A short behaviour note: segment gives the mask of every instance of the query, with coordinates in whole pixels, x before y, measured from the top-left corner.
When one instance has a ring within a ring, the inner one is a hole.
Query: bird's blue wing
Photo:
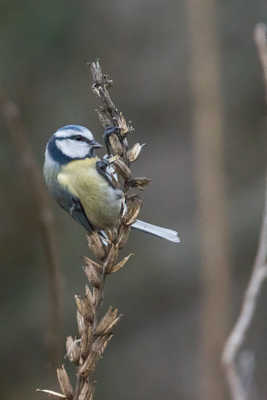
[[[66,211],[79,223],[89,232],[87,233],[91,233],[94,229],[87,217],[83,207],[79,199],[75,196],[69,193],[68,191],[61,188],[56,194],[56,198],[60,206]]]

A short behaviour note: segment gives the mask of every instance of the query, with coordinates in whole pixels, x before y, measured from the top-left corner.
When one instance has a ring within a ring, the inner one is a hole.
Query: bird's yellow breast
[[[104,177],[99,174],[96,168],[96,162],[100,160],[97,157],[93,158],[88,158],[80,160],[75,160],[63,166],[57,178],[60,185],[62,186],[79,199],[84,209],[89,221],[94,227],[103,229],[114,225],[118,222],[120,214],[122,197],[121,193],[122,192],[111,187]]]

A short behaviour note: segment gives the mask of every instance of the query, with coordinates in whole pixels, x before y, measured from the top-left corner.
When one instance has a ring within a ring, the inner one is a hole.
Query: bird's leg
[[[105,173],[107,168],[110,164],[109,160],[105,158],[102,158],[102,159],[96,162],[96,167],[99,172],[103,174],[104,173]]]

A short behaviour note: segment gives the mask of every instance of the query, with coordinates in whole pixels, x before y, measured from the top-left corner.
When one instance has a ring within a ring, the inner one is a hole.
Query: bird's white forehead
[[[54,135],[57,138],[65,138],[67,139],[75,135],[80,135],[86,138],[91,141],[92,139],[93,141],[94,137],[91,131],[88,129],[82,126],[78,125],[67,125],[57,130]]]

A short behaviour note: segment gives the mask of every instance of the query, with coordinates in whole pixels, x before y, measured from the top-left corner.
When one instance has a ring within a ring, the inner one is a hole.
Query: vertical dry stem
[[[225,399],[224,390],[224,384],[221,373],[220,356],[227,332],[229,313],[230,277],[229,244],[225,189],[225,181],[223,163],[223,116],[220,83],[220,64],[218,50],[216,18],[216,6],[214,0],[197,1],[191,0],[186,2],[191,46],[190,52],[191,62],[190,68],[194,106],[193,113],[193,121],[195,156],[195,169],[197,189],[198,210],[200,227],[202,262],[203,268],[202,272],[204,299],[202,320],[202,334],[201,379],[202,388],[201,397],[212,400],[221,400]]]
[[[242,382],[241,374],[236,365],[236,360],[239,352],[243,344],[248,330],[251,324],[256,308],[258,299],[262,285],[267,275],[267,179],[266,177],[265,207],[264,205],[263,219],[258,249],[250,280],[246,291],[240,313],[236,323],[225,345],[222,359],[231,394],[233,400],[245,400],[249,396],[245,387],[245,382]],[[263,71],[265,89],[266,105],[267,103],[267,51],[266,28],[265,24],[258,24],[255,28],[254,37]]]
[[[94,260],[87,257],[84,260],[84,271],[90,285],[85,287],[85,296],[76,296],[78,334],[77,338],[68,337],[66,342],[67,356],[70,361],[76,365],[76,378],[75,387],[73,388],[64,366],[57,370],[58,379],[62,394],[45,390],[42,390],[55,398],[65,398],[69,400],[93,400],[95,388],[95,371],[97,362],[103,355],[105,349],[113,335],[113,330],[121,317],[117,309],[110,307],[100,320],[99,313],[104,295],[104,286],[106,277],[111,274],[120,270],[127,262],[131,254],[118,262],[119,251],[126,243],[132,224],[138,216],[142,202],[135,190],[142,189],[150,181],[146,178],[133,178],[130,168],[130,163],[136,160],[143,146],[137,143],[133,148],[129,150],[126,136],[133,131],[132,127],[125,119],[122,113],[117,109],[110,96],[109,89],[113,82],[102,72],[99,61],[89,64],[91,70],[92,78],[92,90],[100,100],[101,105],[97,108],[97,112],[100,122],[104,128],[116,126],[117,130],[110,136],[110,144],[113,155],[109,158],[109,162],[114,168],[118,175],[118,181],[112,182],[124,190],[127,206],[127,212],[122,215],[118,225],[111,230],[105,232],[106,237],[96,232],[88,235],[88,245],[94,256]]]
[[[44,185],[42,176],[40,172],[40,168],[35,159],[23,125],[18,107],[14,103],[2,96],[0,99],[0,107],[8,129],[11,138],[17,151],[18,158],[21,162],[22,167],[25,172],[29,188],[31,188],[39,214],[40,229],[43,239],[43,244],[47,258],[47,265],[50,295],[50,320],[48,338],[48,344],[50,352],[50,357],[54,365],[60,361],[61,347],[62,319],[61,286],[59,260],[59,256],[57,248],[57,241],[53,215],[49,204],[49,200],[46,189]]]

